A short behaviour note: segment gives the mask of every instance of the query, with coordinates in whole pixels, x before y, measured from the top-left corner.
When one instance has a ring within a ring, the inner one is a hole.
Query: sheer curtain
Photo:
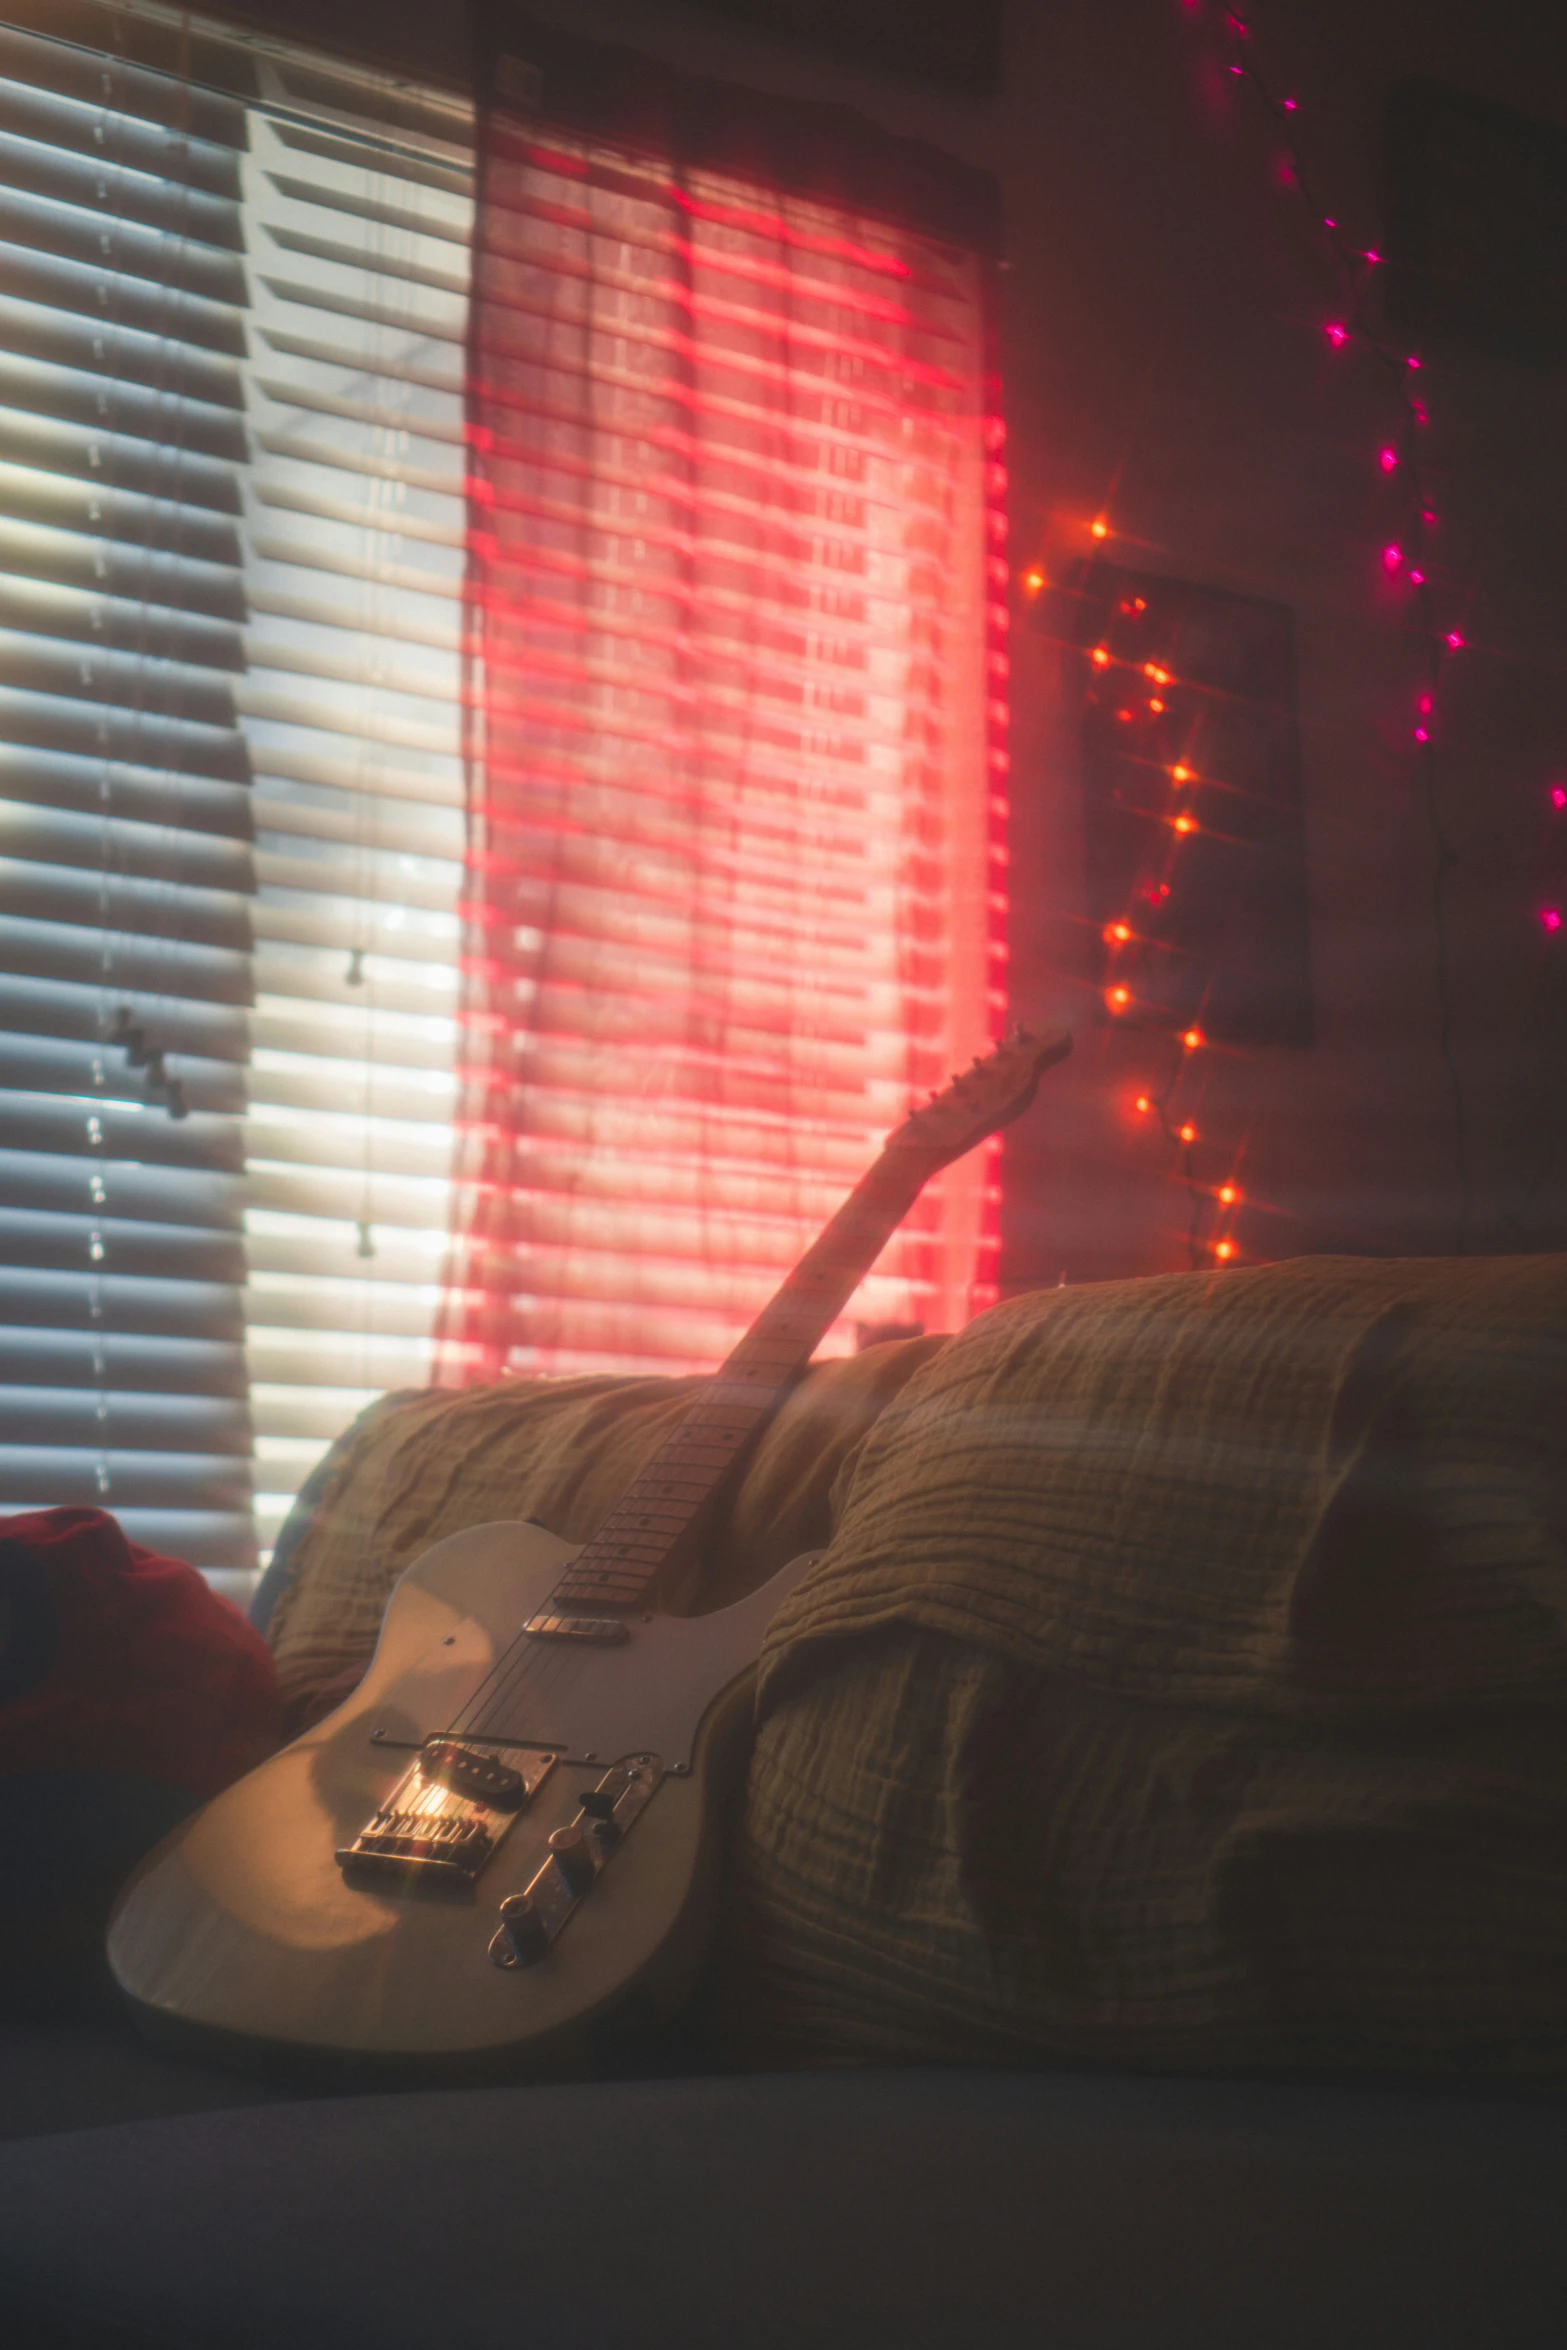
[[[482,74],[469,350],[469,816],[451,1250],[441,1331],[443,1377],[457,1384],[515,1370],[710,1369],[723,1355],[913,1099],[983,1047],[1004,1016],[1005,573],[1000,428],[987,336],[990,184],[848,118],[713,87],[510,19]],[[931,1190],[860,1290],[828,1348],[848,1349],[857,1323],[953,1327],[993,1297],[994,1160],[980,1152]]]

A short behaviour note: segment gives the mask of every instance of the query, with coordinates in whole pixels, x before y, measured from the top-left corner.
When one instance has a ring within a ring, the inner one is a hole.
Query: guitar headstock
[[[1043,1072],[1071,1054],[1073,1038],[1067,1030],[1055,1030],[1041,1037],[1019,1028],[905,1119],[889,1138],[887,1148],[915,1148],[930,1153],[936,1165],[946,1165],[1019,1116],[1032,1103]]]

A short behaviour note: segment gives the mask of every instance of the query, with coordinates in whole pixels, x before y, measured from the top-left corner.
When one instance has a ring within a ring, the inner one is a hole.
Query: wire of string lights
[[[1381,545],[1381,564],[1390,581],[1404,583],[1411,598],[1410,625],[1423,644],[1422,683],[1409,718],[1409,738],[1430,845],[1437,1045],[1449,1095],[1453,1161],[1459,1200],[1454,1239],[1457,1254],[1468,1248],[1474,1213],[1474,1187],[1466,1103],[1454,1047],[1453,985],[1447,890],[1456,859],[1442,808],[1439,750],[1444,691],[1454,659],[1466,645],[1450,596],[1432,575],[1441,563],[1436,540],[1440,519],[1422,449],[1430,419],[1425,359],[1390,340],[1377,321],[1376,281],[1386,257],[1374,244],[1362,244],[1326,206],[1314,181],[1302,135],[1302,109],[1297,98],[1275,89],[1258,63],[1251,21],[1241,9],[1204,0],[1186,0],[1187,7],[1220,44],[1225,67],[1271,120],[1285,150],[1284,179],[1297,193],[1337,265],[1343,290],[1335,313],[1321,329],[1335,351],[1357,347],[1383,370],[1394,398],[1394,422],[1379,438],[1376,461],[1396,493],[1398,519]]]
[[[1455,997],[1449,895],[1457,858],[1443,802],[1445,705],[1456,662],[1466,649],[1463,593],[1442,553],[1439,502],[1427,457],[1432,374],[1425,355],[1397,339],[1386,326],[1378,284],[1387,259],[1375,242],[1362,242],[1319,191],[1305,134],[1306,109],[1260,65],[1251,18],[1226,0],[1182,0],[1183,12],[1211,49],[1215,67],[1243,90],[1279,140],[1279,178],[1302,203],[1338,275],[1338,292],[1316,327],[1335,353],[1361,354],[1380,372],[1389,394],[1389,411],[1369,454],[1385,483],[1375,555],[1386,587],[1404,595],[1404,624],[1420,650],[1406,725],[1412,777],[1429,839],[1436,1045],[1446,1085],[1457,1208],[1452,1246],[1462,1254],[1473,1244],[1476,1204],[1469,1115],[1455,1048]],[[1180,889],[1180,841],[1204,829],[1198,787],[1210,781],[1185,752],[1163,767],[1168,803],[1155,811],[1165,843],[1152,885],[1143,873],[1121,918],[1106,923],[1108,1012],[1165,1029],[1171,1058],[1163,1081],[1149,1080],[1133,1106],[1161,1129],[1190,1202],[1187,1237],[1191,1262],[1235,1263],[1242,1257],[1236,1222],[1246,1203],[1237,1179],[1244,1142],[1225,1154],[1216,1137],[1198,1132],[1191,1085],[1210,1043],[1197,1023],[1155,1018],[1115,965],[1147,942],[1150,896]],[[1147,697],[1133,646],[1102,638],[1089,651],[1088,698],[1094,704],[1109,687],[1116,717],[1127,721],[1177,709],[1182,680],[1149,670],[1156,699]],[[1556,845],[1541,858],[1542,887],[1528,916],[1552,962],[1567,934],[1567,884],[1567,782],[1547,784],[1541,816]],[[1206,1164],[1218,1146],[1228,1168],[1224,1180],[1203,1179],[1198,1147]],[[1043,570],[1032,566],[1020,576],[1030,601],[1048,585]],[[1554,1140],[1530,1192],[1540,1189],[1558,1152]],[[1107,516],[1091,526],[1096,543],[1115,538]]]

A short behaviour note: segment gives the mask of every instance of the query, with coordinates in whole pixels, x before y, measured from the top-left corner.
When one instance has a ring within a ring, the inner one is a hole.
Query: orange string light
[[[1091,673],[1102,675],[1114,668],[1148,682],[1147,698],[1124,707],[1111,699],[1102,711],[1118,727],[1165,720],[1172,705],[1164,689],[1182,685],[1159,655],[1160,645],[1136,644],[1137,624],[1154,620],[1146,595],[1122,594],[1112,608],[1120,617],[1088,651]],[[1194,1266],[1205,1251],[1221,1250],[1225,1262],[1235,1253],[1236,1242],[1202,1237],[1202,1216],[1216,1199],[1226,1208],[1234,1207],[1242,1196],[1232,1183],[1218,1193],[1200,1182],[1190,1154],[1201,1138],[1194,1120],[1181,1121],[1173,1099],[1182,1066],[1208,1045],[1205,1031],[1196,1023],[1169,1035],[1178,1063],[1163,1092],[1137,1092],[1129,1105],[1140,1119],[1156,1117],[1164,1136],[1184,1154],[1184,1180],[1192,1201],[1191,1252]],[[1101,935],[1105,948],[1118,959],[1122,950],[1157,950],[1162,944],[1158,913],[1172,897],[1172,879],[1154,879],[1145,871],[1134,883],[1135,897],[1156,909],[1153,926],[1123,918],[1102,922]],[[1184,795],[1207,781],[1190,762],[1190,751],[1166,765],[1173,805],[1136,811],[1166,823],[1182,841],[1203,834],[1199,813]],[[1157,1016],[1163,988],[1156,985],[1145,1003],[1129,984],[1119,982],[1104,987],[1103,1000],[1111,1016],[1134,1014],[1139,1028]],[[1110,536],[1107,520],[1100,516],[1091,529],[1096,540]],[[1206,704],[1198,701],[1190,715],[1198,727],[1204,723]],[[1132,979],[1140,975],[1128,958],[1122,965]]]

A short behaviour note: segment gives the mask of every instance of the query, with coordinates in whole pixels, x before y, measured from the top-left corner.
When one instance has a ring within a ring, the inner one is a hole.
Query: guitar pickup
[[[348,1882],[379,1891],[470,1894],[518,1816],[555,1765],[556,1753],[512,1747],[509,1760],[460,1739],[442,1736],[429,1741],[382,1806],[335,1857]]]
[[[542,1613],[528,1620],[522,1628],[531,1638],[581,1642],[603,1646],[624,1644],[630,1637],[628,1626],[615,1618],[581,1615]]]
[[[484,1750],[449,1739],[431,1739],[421,1751],[420,1768],[424,1779],[501,1811],[516,1811],[527,1801],[529,1791],[523,1774]]]

